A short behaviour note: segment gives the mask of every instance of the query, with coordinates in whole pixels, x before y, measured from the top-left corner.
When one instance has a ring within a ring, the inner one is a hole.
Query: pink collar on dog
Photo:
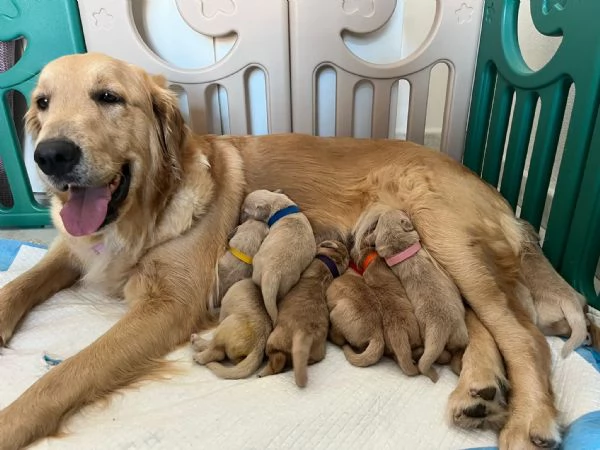
[[[394,266],[408,259],[413,256],[422,248],[420,242],[418,241],[414,244],[413,244],[404,250],[390,257],[385,259],[387,265],[390,267]]]

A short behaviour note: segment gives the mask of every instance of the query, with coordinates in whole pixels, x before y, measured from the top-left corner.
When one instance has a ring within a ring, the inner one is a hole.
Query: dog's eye
[[[117,95],[109,91],[102,91],[98,93],[97,93],[95,97],[96,101],[101,102],[99,103],[111,104],[122,103],[123,99]]]
[[[49,98],[45,96],[41,96],[36,99],[36,103],[37,107],[41,110],[45,110],[48,108],[49,104]]]

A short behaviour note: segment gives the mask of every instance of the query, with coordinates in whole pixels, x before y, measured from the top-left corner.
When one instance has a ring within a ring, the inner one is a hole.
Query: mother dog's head
[[[180,178],[182,159],[181,152],[187,131],[175,97],[166,87],[163,79],[150,76],[135,66],[99,54],[68,55],[49,63],[43,70],[31,99],[31,105],[26,117],[26,124],[35,141],[34,158],[41,176],[53,197],[53,216],[56,222],[58,213],[67,232],[75,236],[89,235],[102,230],[127,216],[146,211],[160,211]]]

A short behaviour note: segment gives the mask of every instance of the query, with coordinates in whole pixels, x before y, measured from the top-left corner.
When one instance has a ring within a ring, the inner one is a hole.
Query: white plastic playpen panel
[[[256,67],[264,72],[268,133],[291,131],[317,134],[317,75],[324,66],[335,69],[335,135],[353,135],[355,109],[370,110],[370,137],[395,137],[398,96],[396,87],[399,80],[406,80],[410,84],[406,138],[419,143],[424,142],[431,69],[440,62],[448,66],[448,84],[442,126],[441,149],[459,160],[463,146],[482,10],[482,0],[438,0],[433,25],[422,45],[409,57],[392,63],[378,64],[363,60],[352,52],[343,37],[343,33],[368,34],[380,29],[402,10],[403,2],[394,0],[262,0],[249,1],[229,0],[174,0],[177,10],[187,25],[201,35],[216,38],[235,35],[235,42],[226,55],[213,64],[200,68],[180,68],[160,57],[147,45],[136,24],[133,2],[109,0],[81,0],[79,4],[87,50],[106,53],[142,66],[151,73],[160,73],[185,93],[189,110],[189,123],[196,132],[219,132],[214,119],[215,105],[209,93],[211,86],[226,91],[226,108],[218,108],[219,123],[229,123],[227,131],[232,134],[249,134],[253,113],[249,106],[248,71]],[[366,80],[373,89],[370,104],[357,104],[353,96],[358,85]],[[189,53],[218,51],[216,42],[212,49],[204,44],[184,48]],[[148,13],[151,1],[140,14]],[[221,106],[224,96],[221,90]]]

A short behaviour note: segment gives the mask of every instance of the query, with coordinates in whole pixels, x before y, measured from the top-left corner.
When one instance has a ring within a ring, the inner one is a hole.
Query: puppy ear
[[[275,189],[277,190],[273,191],[274,193],[283,194],[283,190],[281,189]]]
[[[339,246],[335,241],[329,240],[327,240],[320,243],[319,246],[324,248],[328,248],[336,250],[340,247]]]
[[[400,221],[402,229],[406,232],[414,231],[414,227],[411,221],[407,219],[404,218]]]
[[[165,78],[161,76],[148,76],[148,80],[152,102],[153,111],[156,119],[156,127],[164,159],[179,174],[181,170],[181,160],[182,148],[186,133],[186,129],[184,120],[179,108],[178,101],[176,95],[167,88],[167,83]]]
[[[267,221],[270,215],[270,209],[267,203],[259,201],[249,206],[245,206],[242,214],[260,221]]]
[[[234,236],[236,234],[239,227],[240,226],[236,226],[235,228],[231,230],[227,236],[227,241],[230,241]]]

